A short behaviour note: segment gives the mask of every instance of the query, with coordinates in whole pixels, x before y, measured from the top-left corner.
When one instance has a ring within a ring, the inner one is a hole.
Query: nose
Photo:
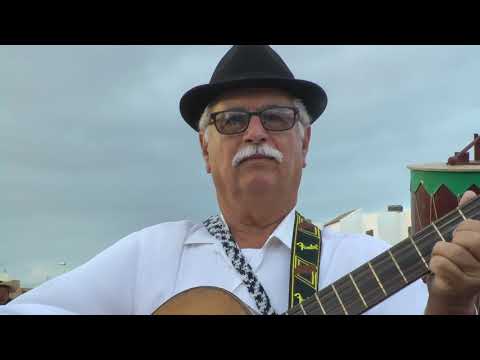
[[[245,142],[258,144],[267,140],[268,134],[263,125],[258,115],[254,115],[251,119],[248,127],[244,134],[244,140]]]

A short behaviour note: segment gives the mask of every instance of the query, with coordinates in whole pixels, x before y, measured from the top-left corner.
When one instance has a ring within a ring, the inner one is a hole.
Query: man
[[[128,236],[77,269],[50,281],[20,297],[7,306],[0,308],[0,314],[150,314],[176,294],[197,286],[215,286],[231,292],[252,308],[263,314],[283,313],[288,309],[291,298],[289,291],[292,245],[292,234],[296,225],[296,203],[303,169],[306,165],[309,145],[312,138],[311,124],[319,118],[327,105],[327,97],[322,88],[310,82],[296,79],[281,58],[269,46],[234,46],[220,61],[209,84],[198,86],[187,92],[180,101],[181,114],[185,120],[199,135],[199,141],[207,172],[212,176],[221,213],[201,223],[186,221],[159,224]],[[480,223],[470,220],[459,225],[453,243],[437,243],[429,267],[435,275],[428,282],[428,288],[419,280],[369,310],[369,314],[474,314],[474,298],[480,291]],[[389,248],[387,244],[370,237],[341,234],[325,229],[321,233],[320,270],[312,278],[320,290]],[[302,298],[301,293],[296,293],[299,303]],[[308,245],[312,251],[320,247]],[[467,201],[471,194],[467,194],[463,201]]]

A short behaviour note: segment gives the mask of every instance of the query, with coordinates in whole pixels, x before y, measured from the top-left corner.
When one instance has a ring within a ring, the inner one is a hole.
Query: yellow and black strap
[[[322,242],[320,229],[297,212],[295,214],[295,222],[293,232],[291,255],[289,299],[289,308],[290,308],[300,303],[304,300],[314,295],[318,290],[319,271],[320,267],[321,243]]]

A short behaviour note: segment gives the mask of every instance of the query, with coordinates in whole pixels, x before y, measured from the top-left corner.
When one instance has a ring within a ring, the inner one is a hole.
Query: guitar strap
[[[202,222],[211,235],[219,240],[227,256],[230,260],[234,268],[240,276],[250,295],[253,299],[260,313],[266,315],[274,315],[275,313],[270,301],[269,297],[241,250],[232,236],[228,227],[222,219],[218,216],[213,216]]]
[[[322,239],[320,229],[296,211],[292,240],[290,270],[289,297],[288,309],[300,303],[304,300],[314,295],[318,290],[318,285]]]
[[[296,305],[314,294],[318,289],[318,282],[321,247],[321,234],[320,229],[307,220],[296,211],[292,239],[289,291],[289,301],[288,309]],[[220,241],[226,254],[230,259],[234,267],[240,275],[250,294],[254,300],[259,311],[263,314],[275,314],[270,302],[270,300],[265,290],[257,278],[245,257],[231,235],[227,225],[222,220],[219,216],[213,216],[203,222],[204,225],[209,233]]]

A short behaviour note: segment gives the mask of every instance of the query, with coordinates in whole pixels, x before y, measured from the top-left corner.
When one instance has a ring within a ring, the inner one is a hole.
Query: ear
[[[311,126],[310,126],[306,129],[305,130],[305,134],[304,138],[302,142],[303,162],[303,168],[305,168],[307,166],[306,159],[308,152],[311,136]]]
[[[205,162],[206,168],[207,173],[209,174],[211,173],[211,169],[209,163],[208,143],[205,140],[204,135],[204,131],[200,131],[199,134],[199,140],[202,152],[202,156],[203,156]]]

